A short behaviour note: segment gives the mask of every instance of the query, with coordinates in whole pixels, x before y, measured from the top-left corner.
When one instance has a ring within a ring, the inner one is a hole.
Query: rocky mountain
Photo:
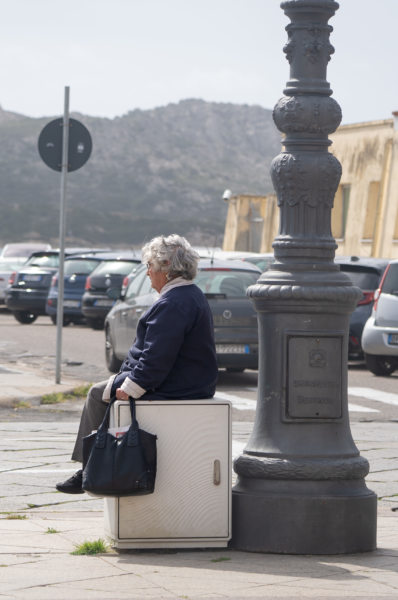
[[[221,198],[226,187],[237,193],[265,194],[272,190],[269,169],[270,161],[280,150],[280,134],[273,124],[271,111],[257,106],[211,103],[199,100],[187,100],[151,110],[134,110],[123,116],[112,119],[92,117],[79,114],[71,115],[85,124],[93,138],[93,151],[89,160],[80,170],[67,174],[67,242],[120,245],[138,245],[153,235],[176,232],[183,234],[197,244],[221,244],[227,206]],[[42,239],[57,244],[59,223],[60,175],[46,166],[38,155],[37,142],[42,128],[55,117],[31,118],[0,109],[0,242]]]

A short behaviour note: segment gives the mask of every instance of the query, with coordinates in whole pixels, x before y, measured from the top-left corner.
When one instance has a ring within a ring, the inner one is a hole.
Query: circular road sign
[[[62,171],[62,154],[63,132],[63,118],[58,118],[47,124],[42,130],[39,136],[38,145],[38,150],[41,157],[45,164],[54,170],[58,171]],[[92,150],[92,141],[90,133],[82,123],[70,117],[69,125],[68,172],[77,170],[83,166],[89,158]]]

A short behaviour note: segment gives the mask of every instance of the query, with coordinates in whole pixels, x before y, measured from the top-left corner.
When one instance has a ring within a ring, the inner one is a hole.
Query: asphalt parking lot
[[[56,328],[48,317],[39,317],[32,325],[20,325],[8,311],[2,310],[0,314],[0,367],[17,370],[18,365],[43,373],[55,382],[56,346]],[[348,374],[348,387],[351,421],[398,421],[398,371],[388,377],[377,377],[366,370],[363,364],[350,363]],[[71,325],[62,329],[62,362],[61,373],[63,382],[73,381],[94,382],[108,378],[110,374],[105,365],[105,337],[103,331],[97,331],[83,325]],[[235,419],[252,422],[255,406],[258,375],[257,371],[246,371],[242,373],[229,373],[220,369],[217,391],[233,402]],[[63,415],[65,419],[70,417],[70,412],[65,410]]]

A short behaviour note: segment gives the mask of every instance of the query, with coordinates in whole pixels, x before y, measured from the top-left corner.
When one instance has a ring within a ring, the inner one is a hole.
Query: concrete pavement
[[[68,402],[63,405],[39,406],[40,395],[56,391],[68,391],[81,382],[71,380],[57,387],[50,378],[14,365],[20,372],[16,389],[14,373],[7,373],[8,367],[0,368],[0,444],[1,453],[0,474],[0,600],[16,599],[43,600],[50,598],[82,600],[89,599],[221,599],[286,599],[296,598],[327,599],[348,598],[380,600],[398,598],[398,513],[392,509],[398,508],[398,443],[396,422],[352,423],[352,432],[361,454],[370,460],[371,472],[367,479],[368,486],[379,495],[378,528],[378,548],[375,552],[353,555],[329,556],[299,556],[244,553],[228,549],[201,550],[117,551],[110,548],[108,552],[93,556],[78,556],[70,554],[78,544],[103,538],[102,500],[85,495],[69,496],[56,491],[53,485],[74,472],[76,465],[70,461],[70,453],[78,423],[82,400]],[[233,425],[234,452],[239,453],[251,429],[251,423],[236,421]],[[23,420],[24,411],[35,411],[35,420]],[[9,408],[22,400],[32,408]]]
[[[22,363],[8,365],[0,364],[0,382],[1,386],[0,399],[0,408],[16,407],[22,403],[26,403],[32,405],[39,405],[43,395],[58,392],[69,392],[79,385],[84,385],[88,383],[77,379],[63,376],[60,384],[55,384],[55,375],[48,373],[46,376],[41,369],[30,367]]]

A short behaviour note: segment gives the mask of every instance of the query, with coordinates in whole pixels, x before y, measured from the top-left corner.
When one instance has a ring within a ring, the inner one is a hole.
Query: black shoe
[[[74,494],[80,494],[85,492],[82,488],[82,470],[80,469],[71,477],[64,482],[56,484],[56,489],[61,492],[65,493]]]

